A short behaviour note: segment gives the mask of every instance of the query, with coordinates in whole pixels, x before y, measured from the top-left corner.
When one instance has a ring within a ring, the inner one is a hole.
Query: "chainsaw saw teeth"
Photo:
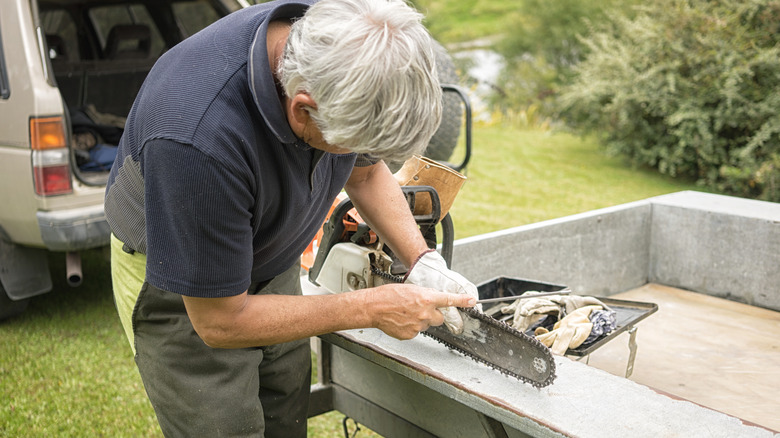
[[[464,332],[459,335],[452,334],[444,325],[428,327],[422,334],[474,360],[540,389],[549,385],[555,380],[555,363],[551,350],[534,337],[524,334],[511,326],[471,308],[458,308],[464,324]],[[371,270],[373,274],[390,282],[402,283],[404,278],[387,273],[372,265]]]
[[[402,283],[405,268],[379,240],[375,240],[373,234],[354,211],[348,198],[340,201],[325,224],[314,263],[309,270],[309,281],[336,293],[344,292],[391,283]],[[458,308],[464,323],[464,332],[456,336],[443,325],[430,327],[422,334],[476,361],[537,388],[549,386],[555,379],[555,362],[550,350],[534,337],[524,334],[505,323],[471,308]],[[427,186],[403,186],[403,190],[413,212],[416,195],[422,193],[430,198],[432,205],[430,214],[414,216],[430,248],[436,248],[436,227],[440,217],[439,198],[434,188]],[[451,218],[446,214],[440,222],[443,232],[442,254],[449,266],[451,260],[453,235]]]
[[[460,335],[453,335],[444,325],[429,327],[423,334],[477,361],[508,375],[538,388],[550,385],[555,379],[555,363],[550,350],[535,338],[524,334],[504,323],[471,308],[458,308],[464,323],[464,332]]]

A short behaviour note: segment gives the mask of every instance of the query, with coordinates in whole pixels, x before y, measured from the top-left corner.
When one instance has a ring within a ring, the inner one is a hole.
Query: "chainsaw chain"
[[[512,372],[478,357],[426,332],[422,332],[422,334],[435,340],[475,360],[501,372],[502,374],[514,377],[537,388],[542,388],[551,384],[556,377],[555,370],[556,370],[554,358],[549,349],[537,339],[535,337],[524,334],[506,323],[495,319],[472,308],[458,308],[460,311],[491,325],[498,327],[502,330],[513,334],[518,337],[522,338],[534,347],[537,351],[542,353],[547,366],[551,371],[547,378],[543,381],[536,381]]]
[[[505,322],[497,320],[478,311],[472,308],[457,308],[461,311],[488,324],[498,327],[502,330],[513,334],[518,337],[522,338],[530,344],[538,351],[543,353],[546,362],[551,371],[548,377],[543,381],[539,382],[517,374],[481,358],[425,331],[421,332],[424,335],[474,360],[500,372],[505,375],[513,377],[523,382],[531,385],[537,388],[542,388],[551,384],[554,380],[556,376],[555,371],[555,362],[550,350],[535,337],[524,334]],[[403,283],[403,277],[384,272],[373,266],[371,268],[372,273],[390,281],[397,283]]]
[[[404,283],[404,277],[395,275],[385,272],[374,266],[371,266],[371,272],[374,274],[391,282],[398,283]]]

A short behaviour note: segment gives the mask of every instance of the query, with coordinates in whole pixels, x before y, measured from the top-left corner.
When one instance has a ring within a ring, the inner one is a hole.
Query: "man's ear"
[[[303,139],[303,132],[305,127],[311,118],[308,110],[317,109],[317,105],[313,98],[307,94],[301,93],[297,93],[292,99],[288,101],[289,106],[288,115],[288,121],[294,133]]]

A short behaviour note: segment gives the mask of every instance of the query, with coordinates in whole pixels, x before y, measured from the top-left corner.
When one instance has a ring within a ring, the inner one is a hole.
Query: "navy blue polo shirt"
[[[311,1],[287,1],[261,4],[232,13],[171,49],[159,59],[144,83],[130,113],[106,193],[106,214],[113,233],[130,247],[147,255],[146,280],[157,288],[189,296],[222,297],[243,293],[252,282],[269,280],[293,265],[321,226],[335,196],[341,191],[356,161],[355,154],[337,155],[315,150],[294,135],[287,122],[269,65],[266,42],[267,24],[274,19],[301,17]]]

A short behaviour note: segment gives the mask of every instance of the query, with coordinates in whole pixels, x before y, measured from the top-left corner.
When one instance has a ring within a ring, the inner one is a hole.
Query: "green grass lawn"
[[[110,286],[109,265],[105,250],[96,250],[84,254],[84,284],[77,288],[69,288],[64,281],[64,256],[55,253],[51,257],[55,286],[53,292],[33,299],[27,311],[19,317],[0,324],[0,437],[43,436],[81,437],[85,436],[126,437],[159,436],[159,429],[144,391],[114,309]],[[474,154],[467,173],[469,177],[452,210],[457,237],[465,237],[681,190],[696,189],[693,185],[672,180],[651,172],[626,168],[619,159],[604,156],[596,143],[564,134],[493,126],[475,128]],[[310,420],[310,437],[343,437],[340,413],[330,413]],[[373,436],[364,429],[357,436]]]
[[[412,0],[418,10],[425,15],[425,24],[435,38],[446,44],[452,43],[473,41],[487,36],[491,37],[506,31],[508,24],[517,19],[518,0]]]
[[[671,179],[649,169],[636,169],[626,165],[621,158],[606,156],[595,141],[576,137],[569,134],[538,130],[521,130],[495,125],[475,129],[473,136],[473,154],[466,173],[468,178],[457,198],[451,212],[455,226],[456,239],[513,227],[683,190],[703,190],[693,183]]]

